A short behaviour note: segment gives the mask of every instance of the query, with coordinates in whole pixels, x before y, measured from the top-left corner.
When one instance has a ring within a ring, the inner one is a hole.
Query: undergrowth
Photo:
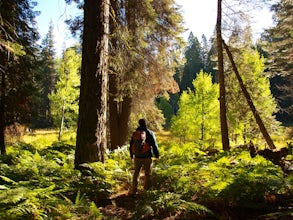
[[[251,158],[248,152],[238,149],[233,149],[228,152],[221,152],[209,157],[198,144],[190,143],[180,145],[170,142],[160,142],[160,150],[161,158],[153,163],[153,185],[152,189],[144,193],[143,199],[132,200],[129,208],[132,213],[130,219],[161,219],[172,216],[176,219],[219,219],[230,214],[227,210],[235,209],[273,211],[280,207],[279,198],[291,199],[292,205],[292,188],[293,180],[292,175],[287,175],[277,166],[260,156]],[[110,197],[129,190],[132,177],[131,163],[127,146],[107,153],[107,158],[105,163],[84,164],[83,174],[74,169],[74,144],[71,137],[61,142],[52,141],[51,143],[36,139],[30,143],[18,143],[8,147],[8,155],[0,155],[0,219],[122,219],[118,216],[110,218],[102,211],[106,201],[111,201]],[[287,215],[293,216],[289,209],[284,206],[282,211]],[[40,142],[45,144],[40,146]]]

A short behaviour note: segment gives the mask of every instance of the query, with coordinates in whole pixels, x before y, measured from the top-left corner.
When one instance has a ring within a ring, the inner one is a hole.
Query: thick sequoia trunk
[[[122,101],[118,103],[115,100],[115,95],[113,95],[117,93],[117,84],[116,80],[115,75],[111,75],[110,78],[110,82],[109,91],[110,95],[109,100],[110,125],[110,132],[111,150],[113,150],[120,146],[120,147],[126,143],[128,139],[128,129],[129,131],[128,123],[131,111],[131,98],[127,97],[124,97]]]
[[[260,129],[260,130],[264,137],[267,143],[271,149],[275,149],[276,148],[274,144],[263,123],[258,112],[255,107],[253,102],[247,90],[239,73],[235,63],[232,55],[228,47],[223,40],[223,44],[228,55],[230,61],[232,65],[234,73],[235,73],[238,81],[240,85],[242,91],[253,114]]]
[[[222,144],[223,150],[229,150],[230,148],[229,144],[228,129],[227,121],[226,108],[226,95],[225,86],[224,73],[223,56],[222,35],[221,29],[222,17],[222,0],[218,0],[217,22],[216,28],[217,42],[218,65],[218,74],[220,91],[220,95],[219,99],[220,105],[220,122],[221,128]]]
[[[84,3],[84,28],[83,33],[82,56],[81,83],[80,93],[79,114],[76,145],[75,160],[75,167],[78,168],[80,164],[88,162],[104,161],[104,153],[106,146],[106,124],[107,102],[107,89],[108,83],[107,72],[108,56],[109,4],[109,0],[86,0]]]

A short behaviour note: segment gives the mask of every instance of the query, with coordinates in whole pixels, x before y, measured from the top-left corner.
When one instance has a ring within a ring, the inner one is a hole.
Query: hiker
[[[151,183],[151,170],[152,158],[152,154],[154,154],[156,158],[159,158],[159,154],[158,147],[155,136],[154,132],[148,129],[146,125],[146,121],[143,119],[139,119],[139,126],[133,134],[130,143],[130,156],[134,163],[134,170],[132,186],[132,191],[130,195],[135,198],[137,192],[138,178],[141,168],[143,167],[145,173],[144,188],[146,191],[150,187]]]

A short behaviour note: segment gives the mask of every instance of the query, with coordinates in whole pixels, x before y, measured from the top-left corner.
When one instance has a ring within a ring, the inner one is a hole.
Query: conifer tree
[[[81,78],[79,109],[76,144],[75,159],[75,166],[77,169],[81,168],[80,164],[91,162],[103,161],[106,160],[104,156],[107,144],[106,133],[107,106],[108,88],[108,65],[109,31],[109,0],[84,0],[84,8],[83,37],[82,46],[82,55]]]
[[[218,60],[217,61],[217,73],[219,82],[219,86],[220,92],[219,91],[220,112],[220,121],[221,128],[222,144],[223,150],[228,150],[230,149],[228,126],[227,122],[226,101],[226,92],[224,76],[224,67],[223,50],[222,39],[223,41],[222,34],[222,0],[218,0],[217,5],[217,13],[216,34],[217,56]]]
[[[144,117],[148,116],[147,120],[156,128],[160,127],[164,120],[162,113],[157,108],[154,101],[157,96],[169,92],[176,92],[179,88],[173,78],[175,65],[180,62],[180,48],[184,42],[180,34],[184,31],[183,26],[183,18],[180,11],[180,7],[176,4],[174,0],[164,0],[154,1],[144,0],[140,1],[132,0],[123,0],[119,1],[111,0],[111,17],[110,22],[111,42],[109,52],[109,63],[110,67],[109,76],[109,109],[111,149],[114,149],[128,142],[130,121],[134,120],[133,124],[137,123],[135,117]],[[78,29],[83,22],[79,17],[68,22],[74,31]],[[69,4],[73,1],[80,4],[80,0],[66,0]],[[131,114],[136,115],[134,118],[130,118]],[[147,108],[141,107],[142,106],[147,106]]]
[[[39,103],[35,103],[38,105],[36,117],[38,117],[34,119],[35,126],[43,128],[49,127],[53,126],[53,118],[51,112],[51,108],[50,104],[49,95],[55,92],[55,87],[57,75],[56,70],[55,61],[56,51],[55,53],[53,31],[54,29],[52,21],[50,21],[49,28],[48,32],[42,42],[40,57],[40,67],[38,75],[39,79]]]
[[[209,66],[208,68],[208,64],[209,52],[211,48],[207,39],[205,35],[203,33],[201,41],[201,58],[203,65],[203,70],[204,72],[208,72]]]
[[[229,4],[227,1],[219,0],[217,2],[217,13],[216,34],[217,56],[217,75],[219,83],[220,91],[220,95],[219,99],[220,105],[220,118],[221,124],[222,144],[224,150],[230,150],[229,138],[229,134],[227,121],[226,102],[226,93],[224,67],[223,44],[222,45],[223,38],[222,34],[224,29],[229,32],[231,28],[230,24],[236,21],[241,21],[247,18],[246,14],[241,10],[241,6],[245,5],[245,10],[248,11],[256,7],[260,6],[265,0],[253,0],[242,1],[236,0],[237,4]],[[226,15],[224,20],[223,18],[223,14]]]
[[[185,62],[182,78],[181,78],[179,86],[180,86],[180,91],[187,90],[188,88],[193,89],[192,81],[196,76],[197,73],[204,68],[204,62],[203,58],[204,54],[202,50],[202,47],[200,43],[197,38],[197,37],[194,36],[192,32],[191,32],[188,38],[188,46],[186,47],[185,54],[186,64]]]
[[[267,42],[262,44],[268,54],[268,67],[270,71],[273,75],[284,75],[284,76],[293,74],[293,63],[292,65],[293,57],[292,58],[293,50],[293,29],[292,25],[293,21],[293,0],[280,0],[279,2],[272,6],[272,8],[274,15],[275,26],[269,29],[267,29],[263,36],[263,40]]]
[[[281,0],[274,5],[273,4],[272,11],[274,12],[274,16],[275,26],[267,30],[263,35],[261,44],[266,53],[267,57],[267,66],[268,72],[270,72],[272,77],[271,81],[273,94],[277,99],[281,110],[278,115],[282,120],[284,124],[293,123],[293,64],[293,29],[292,25],[293,21],[293,0]]]
[[[36,65],[35,58],[38,35],[35,24],[35,16],[38,14],[32,10],[36,3],[26,0],[15,0],[7,1],[1,0],[0,3],[0,70],[1,77],[0,106],[0,146],[2,155],[6,153],[4,135],[4,130],[6,126],[14,122],[23,123],[28,123],[30,119],[30,107],[31,97],[34,90],[33,88],[35,77],[35,73],[34,69]]]
[[[154,128],[158,128],[163,121],[163,117],[161,113],[155,106],[155,99],[157,95],[166,93],[168,91],[173,92],[179,89],[173,78],[175,64],[180,61],[180,53],[179,49],[184,40],[178,35],[183,32],[182,17],[179,11],[179,7],[174,0],[167,0],[151,1],[145,0],[141,1],[131,0],[125,1],[112,1],[112,6],[116,16],[112,25],[113,34],[110,65],[111,69],[109,94],[111,146],[112,150],[128,142],[129,120],[133,121],[133,124],[137,125],[137,117],[145,117]],[[131,113],[137,116],[130,118]]]

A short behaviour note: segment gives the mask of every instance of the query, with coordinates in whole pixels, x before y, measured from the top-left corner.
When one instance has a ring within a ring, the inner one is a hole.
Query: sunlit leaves
[[[62,117],[65,121],[65,126],[70,127],[77,124],[76,123],[78,112],[79,89],[80,81],[80,77],[79,72],[81,64],[81,55],[77,53],[76,48],[68,48],[64,53],[63,57],[60,61],[57,72],[58,78],[56,85],[56,89],[55,93],[51,94],[49,97],[51,101],[52,110],[52,114],[54,118],[54,123],[60,127],[60,124],[62,120]]]
[[[179,110],[177,116],[174,117],[172,121],[172,128],[171,126],[172,133],[181,138],[183,141],[188,140],[198,141],[199,140],[208,145],[213,145],[219,136],[219,121],[218,92],[218,85],[212,83],[212,77],[208,74],[201,71],[193,82],[194,87],[196,91],[189,90],[182,93],[180,98],[179,105]]]
[[[234,54],[237,58],[236,63],[239,72],[256,108],[262,119],[267,129],[270,134],[277,133],[280,123],[275,118],[274,114],[278,111],[276,102],[271,93],[269,80],[264,71],[264,60],[257,51],[252,49],[249,47],[241,47],[234,49]],[[239,139],[244,138],[243,142],[247,141],[246,138],[252,138],[261,137],[261,134],[256,122],[241,89],[234,72],[228,67],[226,78],[227,102],[228,116],[229,120],[228,122],[230,130],[230,135],[238,135]],[[232,45],[232,47],[236,45]]]

